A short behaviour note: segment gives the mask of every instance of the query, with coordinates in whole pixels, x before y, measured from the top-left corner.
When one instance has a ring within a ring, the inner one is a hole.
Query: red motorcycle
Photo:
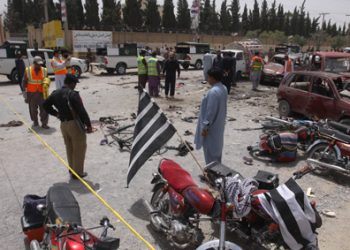
[[[334,122],[329,122],[329,127],[320,128],[319,132],[320,138],[312,144],[307,152],[309,155],[308,163],[316,165],[316,173],[322,175],[326,175],[331,171],[342,172],[340,173],[350,174],[350,127],[345,125]]]
[[[119,239],[106,236],[109,228],[115,229],[110,223],[108,218],[104,217],[100,222],[100,226],[92,228],[86,229],[82,226],[79,205],[69,188],[64,185],[53,185],[48,191],[46,198],[46,204],[41,204],[37,206],[38,211],[44,215],[44,221],[41,223],[28,223],[28,218],[22,217],[22,225],[24,233],[25,233],[30,241],[30,249],[33,250],[115,250],[119,248]],[[96,228],[103,228],[103,232],[99,238],[88,231]]]
[[[227,226],[230,231],[236,231],[242,236],[252,240],[263,246],[273,243],[277,246],[285,246],[279,229],[279,225],[265,212],[256,196],[269,191],[266,189],[273,189],[278,186],[278,176],[267,172],[261,171],[257,175],[255,179],[259,184],[259,189],[250,194],[251,200],[249,204],[251,208],[250,212],[242,218],[235,218],[229,215],[234,208],[233,204],[227,202],[228,196],[225,190],[225,176],[237,176],[242,178],[239,173],[235,172],[221,164],[215,163],[208,165],[205,170],[206,180],[207,184],[214,187],[220,194],[219,198],[214,197],[214,195],[206,189],[199,188],[189,173],[173,161],[165,159],[160,162],[159,169],[159,173],[155,173],[151,183],[154,184],[152,197],[150,203],[146,202],[147,207],[150,213],[150,222],[152,227],[158,232],[164,233],[171,245],[182,249],[190,247],[193,249],[201,244],[204,237],[199,225],[200,221],[205,220],[215,221],[220,220],[220,239],[215,241],[208,242],[199,247],[200,250],[209,249],[240,249],[236,244],[225,241],[225,230]],[[300,178],[311,170],[308,168],[296,173],[295,179]],[[319,215],[312,204],[319,220]]]

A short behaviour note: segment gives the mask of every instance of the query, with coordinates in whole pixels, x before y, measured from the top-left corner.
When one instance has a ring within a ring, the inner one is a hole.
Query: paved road
[[[2,224],[0,231],[0,249],[25,249],[20,223],[21,206],[24,195],[29,194],[43,195],[53,183],[67,183],[80,203],[83,222],[86,227],[97,225],[102,216],[107,215],[118,229],[110,235],[121,237],[121,249],[146,249],[145,245],[138,239],[121,223],[79,182],[70,180],[67,171],[60,161],[45,148],[25,126],[13,128],[0,128],[0,194],[1,200],[0,213]],[[176,151],[169,151],[162,156],[152,157],[135,177],[129,188],[125,188],[129,154],[120,152],[116,146],[100,146],[99,144],[103,136],[100,130],[88,137],[88,149],[86,161],[86,170],[89,174],[87,182],[104,198],[141,234],[158,249],[172,249],[164,239],[164,236],[155,234],[149,227],[148,217],[140,199],[150,199],[151,193],[151,174],[157,170],[159,160],[163,157],[174,159],[187,169],[196,179],[200,172],[191,158],[175,156]],[[243,81],[234,91],[234,95],[229,98],[228,116],[237,120],[227,122],[225,134],[224,163],[246,176],[253,176],[259,168],[278,173],[282,182],[287,180],[296,169],[301,166],[302,162],[286,165],[274,165],[257,162],[252,166],[243,165],[242,157],[247,154],[245,147],[256,142],[261,131],[256,130],[246,131],[238,131],[237,129],[256,128],[260,126],[254,119],[276,114],[275,89],[265,88],[263,92],[257,95],[249,92],[249,83]],[[117,76],[98,76],[87,74],[81,79],[78,88],[92,120],[96,121],[102,116],[116,115],[130,119],[131,113],[136,112],[138,96],[134,88],[137,80],[135,75]],[[346,243],[350,243],[347,233],[350,229],[350,224],[345,222],[349,219],[349,185],[338,184],[331,180],[326,180],[311,175],[299,182],[304,189],[311,186],[315,192],[320,209],[326,208],[337,212],[337,218],[333,219],[325,218],[324,226],[320,231],[320,244],[322,249],[348,249]],[[183,73],[179,82],[185,83],[184,87],[177,88],[178,101],[169,102],[164,99],[156,100],[181,134],[186,130],[195,131],[195,119],[193,123],[183,122],[181,118],[197,115],[201,96],[207,91],[205,86],[200,83],[202,75],[201,71],[188,71]],[[0,96],[29,121],[28,109],[19,93],[19,87],[8,83],[6,78],[0,77]],[[54,148],[58,154],[65,158],[65,152],[58,121],[51,117],[49,123],[51,129],[47,131],[38,129],[38,134]],[[19,119],[0,102],[0,124]],[[208,223],[202,223],[207,240],[212,238],[213,231]],[[174,137],[168,144],[174,146],[179,144],[178,138]],[[203,162],[202,151],[194,154]],[[131,119],[119,122],[123,125],[132,123]],[[193,141],[193,136],[186,136],[186,140]],[[252,96],[244,100],[243,95]],[[247,249],[252,248],[246,245]]]

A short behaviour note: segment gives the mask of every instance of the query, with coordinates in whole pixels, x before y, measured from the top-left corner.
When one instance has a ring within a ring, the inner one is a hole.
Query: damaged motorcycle
[[[150,224],[154,230],[165,234],[170,245],[183,249],[189,247],[193,249],[197,246],[199,250],[212,249],[241,249],[235,244],[224,240],[226,229],[237,232],[241,237],[251,240],[264,247],[269,247],[272,243],[276,246],[286,246],[291,243],[283,237],[286,227],[280,225],[280,219],[269,210],[265,199],[273,200],[269,193],[279,188],[278,176],[261,170],[253,179],[244,179],[240,174],[221,164],[217,163],[209,164],[205,169],[205,179],[207,184],[219,193],[218,197],[207,189],[200,188],[194,181],[189,173],[172,160],[164,159],[160,163],[158,172],[152,176],[153,194],[150,202],[145,201],[150,214]],[[299,178],[312,171],[311,166],[297,172],[289,182],[296,187],[299,193],[295,197],[301,197],[307,201],[303,205],[309,215],[310,221],[301,213],[302,223],[310,223],[308,235],[312,238],[298,244],[304,249],[317,249],[316,228],[321,227],[321,218],[316,210],[314,202],[310,203],[303,192],[294,180]],[[210,220],[214,223],[220,220],[220,235],[219,240],[210,241],[200,246],[204,238],[202,231],[199,226],[200,221]],[[261,205],[265,202],[265,206]]]
[[[48,191],[46,196],[38,200],[38,196],[30,195],[24,198],[31,202],[25,202],[24,207],[24,215],[21,219],[22,229],[27,238],[30,243],[30,250],[115,250],[119,248],[119,238],[107,237],[108,228],[116,229],[111,224],[107,217],[102,218],[99,226],[93,228],[85,229],[82,225],[79,205],[69,188],[65,185],[55,184]],[[89,230],[103,228],[100,238],[89,232]]]

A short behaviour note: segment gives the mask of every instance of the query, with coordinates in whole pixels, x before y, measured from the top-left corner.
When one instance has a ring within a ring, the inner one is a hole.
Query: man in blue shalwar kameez
[[[215,68],[213,68],[208,71],[208,82],[212,87],[204,97],[202,100],[195,138],[196,149],[199,150],[203,146],[204,155],[206,164],[216,161],[221,163],[224,138],[224,132],[227,109],[227,88],[221,83],[222,75],[222,70]]]

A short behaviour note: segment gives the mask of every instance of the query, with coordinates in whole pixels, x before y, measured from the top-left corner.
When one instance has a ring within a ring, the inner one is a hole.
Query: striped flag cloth
[[[138,113],[134,133],[134,140],[132,146],[127,177],[127,184],[128,186],[131,180],[146,161],[170,139],[176,131],[175,127],[170,123],[165,115],[151,98],[148,93],[144,90],[141,95],[139,100]]]
[[[265,193],[258,195],[258,198],[263,208],[279,226],[282,237],[290,249],[303,249],[308,246],[316,246],[317,244],[316,228],[319,227],[315,210],[311,206],[310,202],[305,194],[298,184],[291,178],[286,183],[281,185],[277,188]]]

